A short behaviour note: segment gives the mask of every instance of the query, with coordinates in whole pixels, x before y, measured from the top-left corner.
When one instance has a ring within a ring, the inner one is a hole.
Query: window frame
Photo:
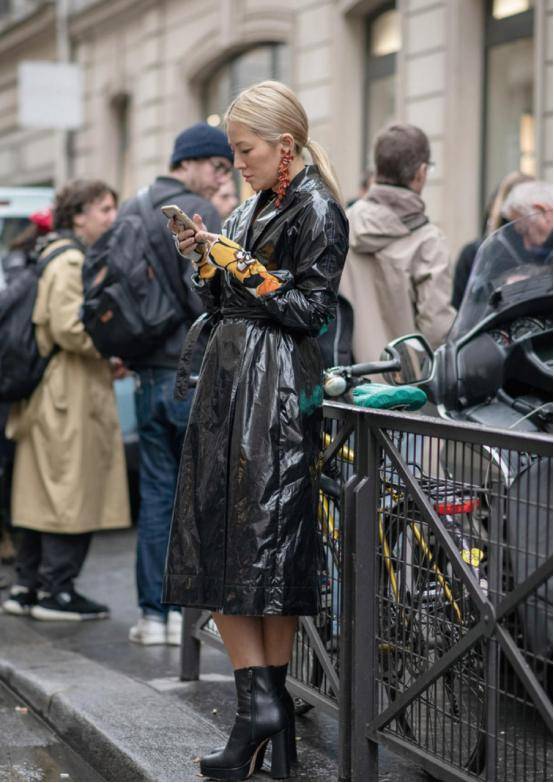
[[[483,68],[484,84],[482,104],[481,165],[480,202],[480,212],[483,214],[490,195],[487,191],[487,143],[489,127],[488,118],[489,81],[490,73],[490,53],[495,47],[527,38],[534,39],[535,8],[501,19],[494,19],[493,14],[493,6],[494,0],[486,0],[485,13],[483,56]]]
[[[364,76],[363,81],[363,124],[361,162],[360,172],[364,170],[371,165],[371,151],[369,147],[369,96],[371,83],[382,78],[395,75],[397,71],[397,52],[377,57],[371,55],[371,37],[372,27],[378,17],[390,10],[398,10],[396,0],[387,0],[375,10],[365,16]]]
[[[201,91],[201,99],[202,115],[204,120],[208,114],[208,84],[225,68],[229,68],[229,80],[231,100],[237,95],[239,90],[238,75],[236,64],[242,57],[257,49],[266,48],[270,48],[270,66],[271,74],[270,79],[278,79],[278,48],[284,46],[288,46],[288,43],[284,41],[274,41],[261,40],[250,45],[233,53],[218,64],[203,81]]]

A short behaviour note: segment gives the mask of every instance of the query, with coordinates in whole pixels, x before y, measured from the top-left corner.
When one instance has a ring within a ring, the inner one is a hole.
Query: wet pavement
[[[180,648],[160,646],[144,647],[128,643],[129,628],[138,617],[134,579],[135,530],[96,534],[77,588],[89,597],[111,606],[110,620],[83,623],[39,622],[29,619],[0,615],[0,640],[4,632],[16,634],[21,630],[30,633],[47,648],[58,650],[60,656],[76,654],[91,662],[91,667],[100,665],[118,676],[128,678],[156,692],[172,710],[181,711],[189,709],[196,714],[211,747],[221,743],[221,737],[228,732],[234,720],[235,704],[232,671],[226,655],[222,651],[203,645],[201,657],[201,678],[198,682],[184,683],[179,680]],[[301,764],[293,779],[300,781],[336,781],[337,777],[338,722],[314,708],[296,722]],[[417,781],[429,779],[422,770],[381,748],[380,753],[380,779],[390,781]],[[172,741],[190,750],[189,759],[197,755],[197,741],[191,728],[188,735],[167,739],[167,758],[171,755]],[[145,753],[139,727],[130,721],[124,735],[125,741],[137,742]],[[98,767],[108,780],[122,779],[111,775],[89,752],[91,748],[83,748],[83,754]],[[13,570],[0,565],[0,578],[13,579]],[[64,778],[82,781],[103,779],[97,776]],[[188,778],[170,777],[166,771],[166,777],[151,777],[146,779],[181,780]],[[143,730],[148,728],[148,715],[139,716]],[[50,777],[28,777],[27,780],[56,780],[62,778]],[[262,772],[251,779],[268,780],[269,776]],[[82,707],[88,707],[87,697],[80,697]],[[137,698],[131,696],[129,703],[131,710]],[[153,753],[164,749],[153,746]],[[32,753],[27,763],[34,764]],[[6,596],[6,590],[0,590],[0,596]],[[131,780],[145,779],[134,776]],[[208,738],[213,729],[213,739]]]
[[[101,781],[105,780],[70,748],[60,740],[57,736],[23,701],[0,683],[0,781]]]

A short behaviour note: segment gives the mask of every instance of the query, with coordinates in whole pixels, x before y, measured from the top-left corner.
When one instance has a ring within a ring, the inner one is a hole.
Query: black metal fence
[[[338,404],[326,405],[319,518],[326,554],[320,614],[300,621],[289,674],[289,688],[295,696],[340,718],[339,777],[344,780],[378,780],[378,744],[384,745],[428,770],[435,778],[451,780],[552,780],[552,442],[545,436],[487,430],[420,416],[370,411]],[[189,633],[184,642],[182,676],[187,680],[198,676],[199,642],[221,643],[208,614],[186,611]]]

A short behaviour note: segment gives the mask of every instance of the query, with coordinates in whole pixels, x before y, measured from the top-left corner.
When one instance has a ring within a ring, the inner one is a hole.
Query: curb
[[[0,650],[0,679],[31,706],[57,733],[66,742],[108,781],[168,781],[197,782],[200,776],[194,758],[210,751],[219,744],[225,744],[226,737],[202,716],[181,703],[165,696],[147,685],[105,667],[79,654],[58,648],[28,628],[17,630],[17,639],[8,638]]]

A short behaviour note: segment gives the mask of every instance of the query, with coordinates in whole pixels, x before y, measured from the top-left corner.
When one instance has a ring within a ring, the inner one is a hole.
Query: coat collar
[[[292,205],[298,192],[306,188],[307,184],[313,181],[318,175],[316,166],[310,165],[304,167],[291,181],[280,207],[275,207],[275,193],[267,190],[259,192],[248,207],[244,216],[244,229],[241,233],[241,242],[247,243],[249,248],[253,250],[258,243],[265,230]],[[266,201],[265,205],[260,209],[262,201]]]

